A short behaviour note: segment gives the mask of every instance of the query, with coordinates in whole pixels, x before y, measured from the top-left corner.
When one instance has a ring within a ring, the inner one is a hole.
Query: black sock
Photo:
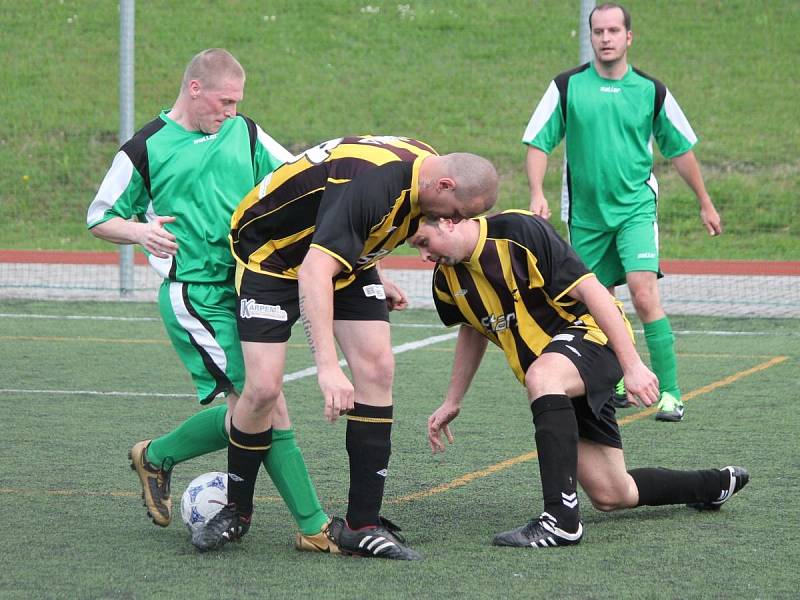
[[[568,532],[576,532],[579,524],[579,510],[576,490],[578,430],[576,416],[570,399],[565,395],[545,395],[534,400],[531,406],[535,428],[535,436],[544,502],[544,510],[557,519],[559,527]]]
[[[673,470],[661,468],[641,468],[628,471],[638,487],[639,495],[639,506],[647,505],[654,506],[700,502],[710,502],[718,499],[722,489],[728,489],[730,475],[727,470],[723,471],[715,469],[684,471]]]
[[[253,510],[253,500],[255,485],[259,469],[271,444],[272,436],[272,428],[262,432],[250,434],[239,431],[232,423],[228,448],[228,501],[235,504],[240,512],[244,514],[250,514]]]
[[[389,460],[391,452],[391,433],[393,406],[379,407],[356,403],[354,409],[347,414],[346,446],[349,457],[350,469],[350,482],[347,521],[349,526],[354,529],[378,524]]]

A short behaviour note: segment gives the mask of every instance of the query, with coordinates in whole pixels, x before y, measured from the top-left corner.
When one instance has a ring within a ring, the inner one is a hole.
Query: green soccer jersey
[[[653,172],[653,137],[666,158],[679,156],[692,148],[697,139],[683,112],[669,91],[661,82],[630,66],[621,80],[609,80],[600,76],[591,62],[560,74],[552,81],[533,114],[521,141],[549,154],[566,136],[567,174],[567,212],[570,225],[597,230],[613,230],[632,217],[655,220],[658,189]]]
[[[176,236],[179,248],[176,256],[164,259],[149,255],[150,264],[164,277],[170,280],[191,283],[211,283],[231,281],[234,265],[227,239],[230,228],[230,217],[239,202],[261,179],[291,158],[291,154],[264,132],[255,122],[241,114],[226,120],[216,134],[188,131],[167,116],[168,111],[162,111],[160,115],[137,132],[118,152],[88,211],[87,222],[89,228],[115,217],[151,220],[158,216],[174,216],[177,220],[164,226]]]

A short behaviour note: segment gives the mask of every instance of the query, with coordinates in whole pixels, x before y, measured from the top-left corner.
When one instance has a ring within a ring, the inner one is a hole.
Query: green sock
[[[680,400],[681,397],[677,379],[677,362],[674,347],[674,336],[667,316],[652,322],[643,324],[646,342],[650,355],[651,368],[659,379],[660,387],[660,392],[668,392]]]
[[[225,404],[202,410],[190,417],[170,432],[152,441],[146,450],[146,458],[151,464],[165,468],[170,469],[175,465],[195,457],[228,447],[228,435],[225,428],[225,416],[228,408]]]
[[[311,535],[319,533],[322,527],[328,520],[328,516],[322,509],[316,491],[308,473],[302,454],[296,443],[294,431],[273,429],[272,446],[264,459],[264,465],[272,480],[303,534]]]

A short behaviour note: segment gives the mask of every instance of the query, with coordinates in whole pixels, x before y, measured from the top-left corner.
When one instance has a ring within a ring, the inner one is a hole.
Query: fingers
[[[444,430],[445,433],[449,443],[451,444],[454,442],[454,438],[449,428],[449,425],[445,425]]]

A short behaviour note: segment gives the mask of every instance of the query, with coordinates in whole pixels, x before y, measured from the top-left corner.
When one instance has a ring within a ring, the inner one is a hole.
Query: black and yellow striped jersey
[[[418,186],[419,169],[423,159],[437,153],[423,142],[404,137],[384,136],[352,136],[328,141],[309,150],[270,174],[244,198],[232,216],[230,237],[233,254],[240,264],[251,271],[282,278],[296,279],[299,268],[310,246],[316,247],[339,261],[344,266],[335,283],[337,290],[354,280],[355,271],[369,268],[416,232],[419,223]]]
[[[433,278],[433,293],[436,309],[445,325],[465,324],[473,328],[502,349],[516,377],[523,383],[526,371],[554,336],[568,327],[577,327],[588,331],[586,339],[605,345],[608,340],[591,315],[585,305],[569,297],[569,292],[584,279],[594,276],[548,222],[525,211],[511,210],[493,216],[476,218],[480,228],[478,243],[469,259],[454,266],[437,265]]]

